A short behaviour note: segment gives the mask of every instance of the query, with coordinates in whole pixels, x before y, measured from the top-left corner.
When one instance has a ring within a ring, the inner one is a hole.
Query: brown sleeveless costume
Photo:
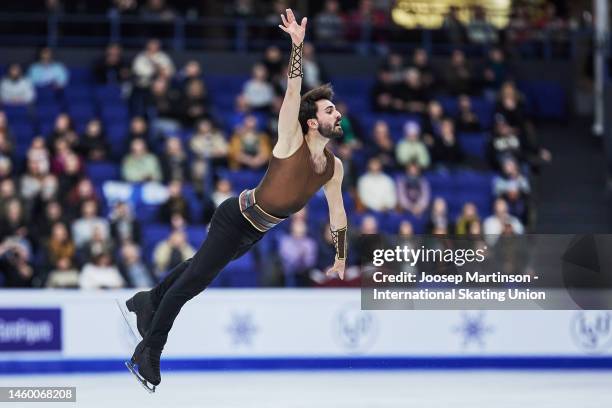
[[[324,151],[327,159],[326,168],[322,174],[316,173],[311,157],[311,153],[304,138],[302,145],[290,156],[282,159],[272,156],[265,174],[257,187],[251,190],[244,190],[240,195],[239,203],[243,216],[258,230],[265,232],[305,206],[308,201],[334,174],[335,160],[333,153],[325,146]]]

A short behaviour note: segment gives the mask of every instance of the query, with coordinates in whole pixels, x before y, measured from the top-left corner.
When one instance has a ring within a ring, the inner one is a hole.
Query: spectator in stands
[[[114,253],[114,244],[110,237],[100,224],[98,224],[93,226],[93,233],[90,239],[78,248],[77,254],[81,265],[92,261],[100,255],[107,253],[110,254]]]
[[[184,127],[193,128],[201,119],[212,119],[212,114],[207,89],[203,81],[198,79],[188,82],[185,87],[185,93],[181,99],[179,113],[179,120]]]
[[[428,105],[426,114],[422,123],[422,129],[423,141],[429,148],[433,147],[435,140],[439,138],[441,133],[442,122],[444,118],[444,113],[442,105],[436,100],[431,100]]]
[[[140,7],[140,16],[145,20],[171,21],[175,18],[176,14],[174,10],[169,6],[167,5],[165,0],[147,0],[145,4]]]
[[[479,117],[473,112],[472,107],[471,98],[467,95],[463,94],[458,96],[458,113],[455,119],[455,126],[458,133],[480,132],[482,128]]]
[[[471,95],[474,93],[473,84],[474,80],[471,68],[466,60],[465,55],[462,50],[456,49],[452,52],[450,65],[447,68],[445,74],[446,89],[450,94],[455,95],[466,94]]]
[[[242,93],[249,108],[253,110],[267,112],[272,104],[275,94],[272,86],[268,80],[268,73],[264,65],[260,63],[253,65],[252,76],[244,85]]]
[[[414,121],[407,121],[404,126],[404,138],[396,145],[396,158],[397,162],[400,166],[404,166],[415,159],[421,168],[427,168],[430,164],[430,157],[429,152],[425,144],[420,137],[420,125]]]
[[[235,192],[234,192],[230,181],[224,178],[219,178],[216,184],[215,189],[212,195],[212,199],[216,208],[227,199],[235,196]]]
[[[168,184],[168,198],[164,204],[160,206],[159,213],[159,217],[160,221],[169,224],[173,215],[177,214],[181,215],[184,220],[188,222],[191,220],[191,210],[188,202],[183,195],[183,186],[180,180],[174,180]]]
[[[430,64],[429,57],[425,49],[421,48],[416,48],[414,51],[411,66],[419,71],[420,76],[423,89],[429,94],[435,89],[436,83],[436,74],[434,69],[432,65]]]
[[[41,87],[46,86],[50,86],[56,89],[62,89],[67,85],[69,77],[68,71],[65,66],[61,63],[53,60],[53,54],[51,49],[47,47],[40,49],[38,61],[32,64],[29,69],[28,76],[34,86]]]
[[[0,181],[13,177],[12,170],[12,162],[10,158],[6,156],[0,154]]]
[[[268,135],[257,130],[257,118],[251,115],[246,117],[241,127],[235,132],[230,141],[228,157],[230,168],[234,169],[247,168],[257,170],[264,168],[270,158],[272,149]]]
[[[72,217],[76,218],[77,217],[84,202],[90,200],[98,201],[98,196],[90,179],[84,177],[80,179],[73,189],[70,191],[64,199],[67,209],[67,213]]]
[[[209,164],[213,167],[227,166],[227,159],[229,146],[222,131],[216,128],[211,121],[206,119],[199,122],[196,132],[190,137],[190,148],[196,159],[192,163],[192,174],[194,174],[194,180],[203,180],[206,173],[206,168],[203,172],[202,166]]]
[[[184,231],[180,229],[171,232],[170,236],[157,244],[153,252],[153,257],[155,268],[154,272],[158,280],[165,272],[194,255],[195,250],[187,241],[187,237]]]
[[[102,125],[99,119],[92,119],[87,124],[85,131],[79,141],[78,151],[79,151],[87,161],[103,161],[109,159],[110,155],[110,147],[105,134],[102,128]]]
[[[0,218],[0,240],[10,237],[17,236],[24,239],[28,236],[28,222],[27,215],[24,210],[22,204],[18,198],[13,198],[6,203],[4,210]]]
[[[111,43],[106,48],[104,57],[101,58],[95,62],[93,69],[96,82],[100,84],[106,84],[121,85],[128,82],[131,74],[129,65],[122,55],[122,49],[120,45],[116,43]]]
[[[463,235],[470,234],[471,226],[474,222],[480,225],[480,219],[477,208],[475,204],[471,202],[466,202],[463,206],[462,211],[456,221],[455,226],[455,233],[458,235]]]
[[[53,227],[56,223],[61,223],[67,226],[69,221],[67,216],[64,213],[63,208],[57,200],[53,200],[46,203],[42,212],[42,214],[35,214],[30,228],[37,244],[43,244],[51,235]]]
[[[85,264],[82,270],[79,280],[79,285],[81,289],[91,290],[96,289],[114,289],[124,287],[126,283],[124,279],[121,275],[116,265],[113,264],[111,256],[107,253],[103,253],[94,258],[92,262]]]
[[[74,289],[79,287],[79,271],[75,266],[70,258],[60,258],[53,269],[50,271],[45,283],[45,287],[50,288],[63,289],[67,289],[69,288]]]
[[[161,43],[156,39],[152,39],[147,42],[144,50],[137,55],[132,64],[133,82],[133,86],[130,103],[131,105],[131,111],[133,115],[144,115],[146,112],[146,107],[149,103],[150,93],[150,87],[154,79],[159,76],[169,78],[174,74],[175,68],[173,61],[161,48]]]
[[[0,83],[0,102],[5,105],[19,106],[30,105],[35,101],[36,93],[31,81],[26,77],[24,76],[20,64],[11,64],[8,70],[8,74],[4,77]]]
[[[312,89],[326,83],[326,76],[323,68],[316,58],[314,46],[310,43],[304,43],[303,50],[303,70],[304,74],[303,81],[303,85],[306,90]]]
[[[385,59],[381,67],[381,70],[390,74],[390,82],[394,85],[400,84],[404,80],[404,76],[407,66],[401,53],[392,51],[388,55]]]
[[[10,129],[9,128],[7,117],[5,112],[1,110],[0,111],[0,133],[3,133],[10,140],[12,140],[12,133]]]
[[[498,236],[503,233],[506,228],[510,228],[513,233],[518,234],[523,234],[524,230],[524,227],[520,220],[509,213],[507,202],[502,198],[496,198],[494,205],[494,213],[483,221],[483,233],[486,235],[491,235],[490,243],[494,243],[498,239],[494,236]]]
[[[396,110],[403,111],[414,114],[421,114],[426,111],[426,107],[429,101],[429,95],[423,86],[419,70],[412,68],[408,68],[404,74],[403,81],[398,85],[395,88],[393,104]]]
[[[14,149],[14,144],[12,139],[6,130],[0,129],[0,156],[4,156],[9,158],[13,157]]]
[[[310,286],[309,272],[316,266],[317,256],[317,244],[315,240],[307,235],[308,231],[307,225],[303,220],[291,220],[290,230],[290,234],[283,234],[279,240],[279,253],[283,268],[285,279],[285,286]]]
[[[152,107],[155,113],[151,126],[153,133],[157,137],[162,137],[176,132],[180,130],[180,125],[177,119],[180,111],[178,104],[181,103],[181,96],[178,90],[170,85],[170,79],[162,76],[153,80],[151,87],[151,97]]]
[[[413,161],[406,165],[405,174],[398,177],[396,181],[397,187],[398,202],[401,210],[407,211],[417,217],[421,217],[428,207],[431,199],[431,189],[428,180],[422,176],[420,167],[417,162]]]
[[[80,247],[84,244],[92,239],[96,226],[100,227],[105,237],[109,237],[109,224],[107,220],[98,215],[98,203],[94,200],[87,200],[82,204],[81,211],[81,217],[73,222],[72,227],[72,236],[76,246]]]
[[[202,81],[202,71],[201,66],[199,62],[195,60],[189,60],[182,69],[177,75],[180,84],[182,92],[185,93],[187,88],[191,82],[196,81]]]
[[[489,162],[492,168],[497,170],[501,170],[501,165],[505,159],[512,158],[519,160],[520,163],[527,159],[523,154],[523,152],[521,144],[522,142],[517,131],[507,123],[503,116],[499,115],[495,115],[495,122],[493,134],[488,146],[487,151]]]
[[[489,51],[488,58],[485,64],[483,75],[483,86],[486,93],[485,96],[489,95],[489,99],[494,100],[497,93],[501,86],[508,78],[510,74],[508,66],[503,51],[499,48],[495,47]]]
[[[148,151],[145,141],[139,138],[135,138],[131,143],[130,153],[124,157],[121,170],[122,172],[122,176],[125,181],[139,183],[139,182],[156,181],[158,182],[162,180],[162,174],[160,165],[157,157]]]
[[[274,45],[271,45],[266,48],[264,52],[264,56],[261,62],[265,67],[267,71],[268,75],[269,81],[273,83],[280,79],[282,73],[284,62],[282,53],[279,47]]]
[[[6,212],[6,208],[9,201],[15,198],[19,199],[20,198],[17,191],[15,181],[10,178],[0,182],[0,217],[1,219]]]
[[[467,33],[470,43],[487,46],[498,43],[498,35],[497,30],[491,23],[487,21],[486,11],[484,7],[480,6],[472,6],[472,17],[470,22],[467,27]]]
[[[459,8],[456,6],[450,6],[447,13],[444,18],[443,24],[443,28],[446,32],[449,42],[455,45],[464,44],[466,35],[464,23],[459,19]]]
[[[519,136],[520,144],[521,160],[528,163],[534,171],[538,171],[540,165],[551,161],[552,157],[551,152],[539,145],[533,124],[528,119],[525,111],[524,98],[516,88],[513,82],[508,81],[503,84],[499,93],[498,102],[496,105],[496,112],[495,116],[498,121],[505,122],[510,129],[505,130]]]
[[[8,239],[0,242],[0,275],[4,275],[4,287],[31,287],[34,275],[34,270],[30,264],[31,260],[31,252],[27,244],[20,240],[12,239]]]
[[[375,158],[371,158],[368,162],[368,168],[367,172],[360,176],[357,182],[357,190],[359,199],[362,205],[367,209],[377,211],[389,211],[394,210],[397,204],[397,196],[393,179],[382,171],[382,165],[379,159]]]
[[[129,128],[129,132],[126,138],[125,138],[129,144],[128,147],[129,147],[134,139],[141,139],[147,141],[149,140],[149,129],[146,120],[140,116],[136,116],[131,119]]]
[[[429,220],[426,227],[427,231],[433,234],[446,234],[454,230],[453,223],[449,216],[448,212],[447,203],[445,199],[441,197],[436,197],[433,201],[429,217]]]
[[[368,32],[372,40],[379,45],[379,51],[386,51],[385,43],[387,34],[386,28],[388,24],[387,14],[385,11],[375,8],[373,0],[360,0],[356,9],[348,13],[346,20],[346,34],[349,41],[357,42],[357,45],[360,46],[359,42],[363,41],[363,36],[364,32]]]
[[[394,101],[394,96],[396,85],[393,80],[392,72],[384,69],[378,70],[377,80],[371,92],[371,106],[373,111],[380,112],[395,112],[396,109],[393,103]]]
[[[119,202],[116,203],[110,216],[110,225],[111,235],[114,241],[120,245],[126,242],[133,242],[137,243],[141,241],[141,230],[140,223],[135,219],[130,206],[127,202]]]
[[[359,120],[350,110],[348,105],[342,101],[338,101],[335,108],[340,112],[341,116],[340,125],[343,131],[343,135],[340,140],[341,144],[345,145],[352,149],[357,149],[361,147],[363,137]]]
[[[51,171],[59,177],[67,176],[68,177],[75,174],[80,174],[83,169],[83,164],[81,159],[74,152],[67,139],[63,138],[58,138],[54,144],[54,154],[51,161]]]
[[[76,247],[69,234],[67,226],[62,222],[57,222],[52,225],[51,234],[46,243],[45,248],[46,262],[49,269],[54,269],[59,268],[59,264],[67,261],[71,264],[73,263],[76,252]]]
[[[161,156],[161,160],[163,176],[164,181],[167,183],[174,180],[182,181],[186,181],[189,173],[187,155],[183,148],[182,142],[180,138],[176,136],[173,136],[166,139],[164,151]]]
[[[521,174],[517,162],[510,158],[505,160],[502,165],[502,175],[497,175],[494,179],[494,192],[497,197],[504,198],[509,208],[509,213],[519,218],[526,225],[528,217],[528,204],[531,191],[529,182],[525,176]]]
[[[49,176],[49,164],[48,160],[36,160],[32,158],[27,160],[26,170],[20,178],[20,193],[23,199],[33,205],[38,196],[43,193],[43,187],[55,187],[53,191],[48,192],[47,196],[53,196],[57,191],[57,180],[55,180],[55,186],[53,182],[45,183],[45,178]]]
[[[68,143],[68,147],[72,148],[76,148],[78,145],[79,139],[73,125],[72,120],[69,115],[65,113],[60,113],[57,117],[55,121],[54,128],[51,134],[47,139],[52,153],[56,154],[56,143],[58,139],[63,139]]]
[[[384,120],[379,120],[374,124],[372,137],[369,145],[367,148],[369,156],[378,158],[385,170],[390,171],[397,169],[397,163],[395,159],[395,146],[390,134],[389,126]]]
[[[145,263],[142,261],[139,247],[135,244],[131,242],[125,242],[121,248],[120,253],[120,260],[119,265],[121,273],[126,279],[130,288],[149,288],[155,285],[155,280]]]
[[[317,42],[326,47],[338,47],[343,44],[344,28],[344,20],[341,15],[340,10],[340,5],[338,0],[326,0],[322,11],[316,15],[314,19],[315,35]]]
[[[402,241],[410,245],[411,239],[414,235],[414,230],[413,226],[411,222],[407,220],[402,220],[398,228],[398,234]]]
[[[439,167],[455,167],[460,165],[463,163],[465,156],[457,141],[453,122],[451,118],[447,118],[442,120],[439,138],[435,140],[432,153],[434,162]]]

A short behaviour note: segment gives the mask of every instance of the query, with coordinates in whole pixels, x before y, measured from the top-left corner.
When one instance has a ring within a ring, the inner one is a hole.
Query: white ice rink
[[[50,403],[53,408],[67,407],[118,408],[124,407],[169,408],[404,408],[410,407],[427,408],[527,408],[601,408],[612,407],[612,371],[403,371],[391,372],[364,371],[282,372],[203,372],[162,373],[162,383],[155,394],[148,394],[127,371],[123,373],[32,376],[0,376],[0,386],[77,386],[77,403]],[[0,403],[0,408],[4,406],[33,408],[44,404],[32,403],[12,404]]]

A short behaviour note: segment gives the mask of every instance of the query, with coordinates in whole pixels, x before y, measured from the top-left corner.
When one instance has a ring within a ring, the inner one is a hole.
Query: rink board
[[[442,368],[612,368],[612,313],[605,311],[360,311],[360,291],[351,289],[299,290],[295,289],[211,290],[189,302],[176,320],[164,353],[164,367],[177,370],[261,369],[335,369],[340,368],[367,369]],[[115,303],[115,299],[127,299],[133,291],[63,291],[12,290],[0,292],[0,373],[17,373],[89,371],[113,371],[122,369],[122,361],[131,355],[134,342]]]

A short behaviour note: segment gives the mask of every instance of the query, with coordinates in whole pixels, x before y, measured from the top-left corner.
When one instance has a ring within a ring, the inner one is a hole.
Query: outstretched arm
[[[301,95],[300,93],[303,73],[302,64],[302,52],[307,20],[306,16],[302,19],[301,24],[298,24],[291,9],[286,9],[286,16],[281,14],[282,24],[278,26],[291,36],[292,42],[288,73],[288,81],[285,96],[279,113],[278,130],[278,143],[285,149],[290,150],[295,145],[297,141],[301,141],[302,134],[298,119]]]
[[[329,276],[337,273],[341,279],[344,279],[345,266],[347,255],[347,217],[344,207],[341,187],[343,178],[343,168],[341,160],[335,157],[334,175],[324,186],[325,195],[328,203],[330,220],[330,227],[336,248],[336,254],[334,263],[332,267],[325,272]]]

